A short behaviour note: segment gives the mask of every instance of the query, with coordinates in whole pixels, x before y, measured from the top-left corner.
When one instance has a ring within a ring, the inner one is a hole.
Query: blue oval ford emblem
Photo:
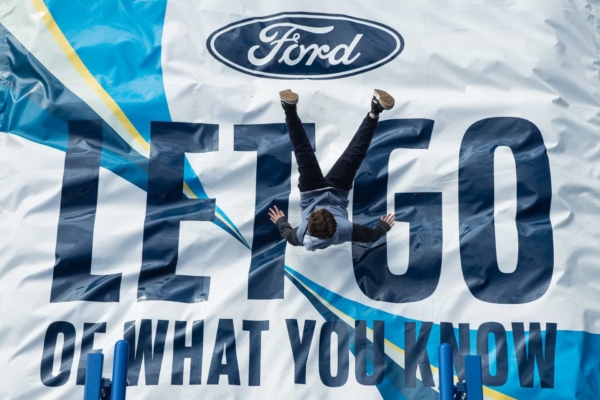
[[[379,67],[391,61],[403,51],[404,43],[402,36],[392,28],[375,22],[342,15],[294,12],[243,20],[226,26],[212,33],[206,42],[211,55],[224,64],[241,72],[260,77],[283,79],[334,79],[362,73]]]

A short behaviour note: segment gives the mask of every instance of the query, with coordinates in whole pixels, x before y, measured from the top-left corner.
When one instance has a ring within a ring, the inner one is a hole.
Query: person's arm
[[[352,242],[359,242],[366,243],[374,241],[383,236],[393,227],[394,223],[394,217],[391,213],[378,221],[376,227],[368,227],[361,225],[357,224],[353,224],[352,238]]]
[[[300,245],[297,235],[297,231],[298,227],[292,228],[285,216],[280,218],[275,222],[279,230],[280,235],[290,244],[294,246],[301,246]]]
[[[276,224],[279,230],[280,235],[290,244],[294,246],[300,246],[301,244],[297,237],[297,228],[292,228],[286,218],[284,213],[277,208],[277,206],[274,206],[274,210],[270,208],[268,213],[271,221]]]

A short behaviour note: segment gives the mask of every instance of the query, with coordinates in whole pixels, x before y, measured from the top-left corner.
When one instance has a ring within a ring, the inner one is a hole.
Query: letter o
[[[50,387],[58,387],[64,385],[69,380],[75,349],[76,332],[73,325],[64,321],[58,321],[51,324],[47,329],[44,341],[43,352],[40,371],[40,375],[43,385]],[[62,333],[64,336],[64,342],[61,355],[60,369],[58,375],[53,375],[54,354],[55,354],[58,335]]]

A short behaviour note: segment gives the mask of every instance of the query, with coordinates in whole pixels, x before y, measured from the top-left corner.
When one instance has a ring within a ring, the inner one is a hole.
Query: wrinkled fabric
[[[462,355],[480,355],[485,399],[600,399],[600,289],[598,267],[600,256],[600,146],[600,8],[594,0],[480,0],[352,2],[285,2],[222,0],[85,1],[5,0],[0,3],[0,337],[0,399],[82,399],[88,352],[104,353],[104,378],[111,378],[114,342],[123,338],[129,345],[128,398],[279,399],[438,399],[439,344],[453,347],[455,379],[466,377]],[[350,192],[299,193],[297,164],[277,92],[290,88],[299,94],[298,115],[324,175],[331,171],[369,110],[373,89],[384,89],[396,98],[395,108],[383,112]],[[322,242],[304,234],[308,212],[322,206],[335,214],[339,229],[336,237]],[[395,214],[395,227],[372,243],[350,243],[353,222],[372,228],[387,213]],[[288,246],[267,213],[276,205],[310,248]]]

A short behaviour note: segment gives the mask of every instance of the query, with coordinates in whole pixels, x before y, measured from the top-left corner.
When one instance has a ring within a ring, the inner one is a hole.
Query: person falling
[[[375,227],[369,227],[349,222],[347,208],[349,203],[348,196],[353,184],[354,179],[370,145],[381,111],[393,108],[395,102],[393,97],[384,91],[375,89],[370,110],[348,146],[326,176],[323,175],[316,157],[297,112],[298,95],[290,90],[284,90],[280,92],[281,103],[286,115],[286,123],[299,171],[299,184],[302,221],[298,227],[292,229],[284,213],[275,206],[268,211],[271,221],[276,224],[282,237],[293,246],[303,246],[308,250],[313,251],[348,242],[371,242],[386,234],[394,226],[394,214],[389,214],[381,218]]]

